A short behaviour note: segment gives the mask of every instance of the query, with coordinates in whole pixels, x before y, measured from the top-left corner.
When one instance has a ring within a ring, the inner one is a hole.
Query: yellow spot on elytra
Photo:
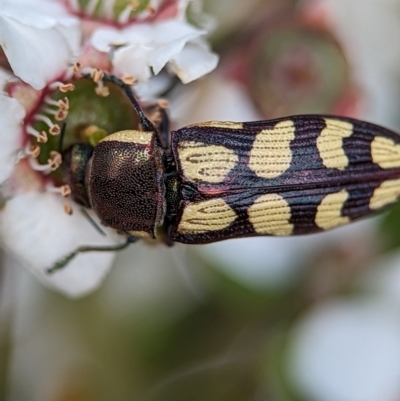
[[[373,163],[378,164],[381,168],[386,169],[396,168],[400,167],[400,144],[396,144],[394,140],[387,138],[378,136],[374,138],[371,144],[371,154]]]
[[[228,206],[224,200],[219,198],[196,203],[189,203],[185,208],[178,227],[178,232],[182,234],[198,234],[222,230],[226,228],[234,222],[237,216],[234,210]]]
[[[113,141],[135,143],[145,145],[149,145],[152,140],[154,133],[134,130],[123,130],[107,136],[99,142]]]
[[[224,121],[210,121],[206,122],[203,122],[190,125],[184,128],[193,127],[211,127],[217,128],[238,129],[243,129],[243,123],[238,122]]]
[[[179,144],[178,150],[179,157],[184,174],[186,178],[192,181],[199,181],[207,183],[219,183],[223,182],[228,174],[236,165],[238,161],[238,157],[235,152],[223,146],[210,145],[200,142],[188,141],[184,141]]]
[[[249,220],[255,231],[259,234],[266,235],[287,236],[292,234],[293,230],[293,225],[289,221],[291,214],[290,206],[286,200],[281,196],[277,194],[268,194],[260,197],[249,207],[248,212]]]
[[[329,168],[333,168],[341,170],[345,169],[348,165],[349,161],[345,153],[343,146],[343,139],[351,136],[353,132],[353,124],[343,121],[331,119],[325,119],[326,126],[317,139],[317,147],[321,158],[325,167]]]
[[[316,225],[324,230],[326,230],[342,225],[349,223],[349,218],[346,216],[342,216],[342,211],[344,204],[348,198],[349,194],[346,190],[341,190],[341,191],[327,195],[321,202],[318,207],[315,220]]]
[[[390,180],[385,181],[377,188],[375,190],[370,200],[370,209],[376,210],[393,203],[397,201],[400,196],[400,179],[396,179]]]
[[[288,170],[290,166],[292,158],[292,152],[290,146],[291,141],[295,139],[295,129],[294,122],[290,120],[277,123],[272,129],[264,129],[257,135],[250,153],[249,168],[253,171],[260,177],[270,179],[277,178]]]

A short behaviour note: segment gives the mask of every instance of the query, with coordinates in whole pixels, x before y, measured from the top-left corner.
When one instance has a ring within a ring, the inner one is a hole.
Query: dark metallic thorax
[[[90,201],[93,209],[103,224],[130,235],[139,236],[150,236],[154,238],[156,230],[162,223],[165,213],[165,189],[163,167],[163,152],[157,143],[154,132],[130,131],[121,131],[106,137],[95,147],[91,161],[88,166],[86,178]]]

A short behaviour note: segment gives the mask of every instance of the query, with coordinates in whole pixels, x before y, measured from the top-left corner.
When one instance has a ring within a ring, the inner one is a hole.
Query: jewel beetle
[[[93,148],[82,144],[73,145],[64,153],[63,172],[77,202],[93,209],[103,225],[110,227],[127,236],[126,242],[112,247],[80,247],[50,268],[49,272],[62,268],[79,252],[119,250],[141,238],[161,238],[168,245],[178,242],[189,244],[203,244],[240,237],[301,235],[321,232],[346,224],[377,212],[396,202],[400,195],[400,136],[389,130],[373,124],[344,117],[312,115],[300,115],[264,121],[246,122],[232,122],[210,121],[187,126],[170,133],[166,112],[158,128],[146,117],[129,86],[114,76],[106,75],[104,79],[122,86],[140,120],[141,129],[117,132],[106,137]]]

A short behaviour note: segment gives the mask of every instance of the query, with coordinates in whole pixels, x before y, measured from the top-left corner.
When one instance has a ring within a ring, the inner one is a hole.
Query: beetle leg
[[[66,255],[58,260],[49,268],[45,271],[49,274],[51,274],[58,270],[60,270],[67,266],[69,262],[71,262],[79,253],[92,252],[110,252],[122,250],[128,247],[132,243],[136,242],[140,238],[129,236],[125,242],[121,244],[114,245],[108,246],[81,246],[77,248],[72,252]]]

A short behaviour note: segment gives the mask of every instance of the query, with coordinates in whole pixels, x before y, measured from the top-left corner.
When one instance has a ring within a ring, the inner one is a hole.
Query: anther
[[[136,11],[139,8],[140,4],[138,0],[133,0],[130,2],[130,6],[132,10],[132,11]]]
[[[101,70],[97,69],[93,69],[91,73],[91,76],[93,80],[95,83],[99,83],[103,79],[104,75],[104,72]]]
[[[37,138],[37,142],[40,143],[47,143],[48,141],[48,136],[46,132],[45,131],[41,131],[38,135]]]
[[[49,131],[50,134],[54,136],[56,136],[60,134],[61,133],[61,129],[59,125],[55,124],[54,124],[52,128]]]
[[[67,83],[65,84],[66,83],[59,85],[59,90],[64,93],[71,91],[72,91],[76,88],[75,87],[72,83]]]
[[[31,145],[28,152],[30,156],[36,159],[40,154],[41,149],[40,146],[36,145]]]
[[[55,119],[58,121],[62,121],[66,119],[68,115],[68,114],[67,110],[60,109],[55,115]],[[56,135],[60,134],[59,133],[55,134]]]
[[[134,77],[130,75],[126,75],[121,78],[121,79],[124,84],[130,86],[136,83],[137,81],[138,80]]]
[[[50,157],[47,162],[48,162],[49,165],[51,170],[54,171],[58,169],[61,166],[62,162],[62,157],[60,153],[56,151],[51,151],[50,153]]]
[[[61,108],[59,109],[65,110],[69,110],[69,99],[67,97],[63,97],[65,98],[63,99],[58,100],[58,106]]]
[[[71,193],[71,187],[68,185],[64,185],[60,187],[60,191],[62,196],[64,197],[68,197]]]
[[[65,203],[63,209],[64,207],[64,212],[69,215],[72,215],[73,214],[73,210],[70,204],[69,203]]]
[[[152,14],[153,14],[157,11],[156,10],[152,5],[151,7],[150,5],[146,7],[147,11],[151,13]]]
[[[74,63],[73,67],[73,71],[75,74],[79,73],[82,67],[81,63],[79,62],[75,62],[77,63]]]
[[[40,132],[33,128],[32,126],[28,125],[26,127],[26,132],[30,135],[34,136],[37,140],[38,142],[42,143],[46,143],[47,141],[47,133],[44,131]]]
[[[135,11],[139,8],[140,4],[138,0],[132,0],[119,15],[118,17],[118,21],[120,24],[124,24],[128,22],[130,17],[131,13]]]
[[[108,97],[110,93],[109,88],[105,86],[98,86],[95,88],[95,92],[98,96],[103,97]]]
[[[159,99],[157,102],[157,106],[162,109],[167,109],[169,106],[169,101],[166,99]]]

